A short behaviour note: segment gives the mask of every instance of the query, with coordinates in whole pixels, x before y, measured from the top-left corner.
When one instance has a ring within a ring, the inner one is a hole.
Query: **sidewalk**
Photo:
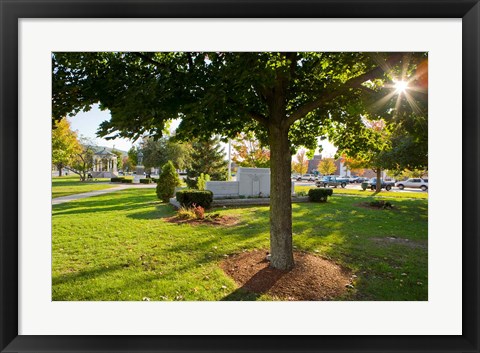
[[[52,200],[52,205],[56,205],[85,198],[101,195],[118,191],[131,188],[155,188],[157,184],[153,183],[154,184],[126,184],[113,187],[109,189],[100,190],[83,193],[59,197]]]

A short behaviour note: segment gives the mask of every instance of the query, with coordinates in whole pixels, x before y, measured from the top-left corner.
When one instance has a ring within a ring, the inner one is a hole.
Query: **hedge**
[[[182,206],[191,207],[194,203],[196,206],[200,206],[204,208],[209,208],[213,200],[213,195],[212,191],[208,190],[202,190],[204,191],[187,189],[188,190],[181,190],[176,193],[176,199]]]
[[[122,179],[122,181],[120,182],[125,183],[133,183],[133,179]]]
[[[140,179],[139,182],[143,184],[148,184],[152,183],[152,179],[150,178],[146,178],[144,179]]]
[[[125,177],[112,177],[111,180],[111,182],[121,182],[126,179],[125,178]]]
[[[328,196],[332,196],[333,192],[333,189],[327,188],[318,188],[316,189],[310,189],[308,192],[309,201],[314,202],[327,202]]]

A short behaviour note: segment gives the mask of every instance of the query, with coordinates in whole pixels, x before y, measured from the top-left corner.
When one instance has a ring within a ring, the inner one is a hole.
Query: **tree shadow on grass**
[[[263,294],[267,293],[287,272],[278,270],[268,267],[262,269],[256,273],[243,285],[239,288],[234,291],[220,300],[224,301],[252,301],[257,300]]]
[[[141,212],[134,213],[126,215],[126,217],[134,219],[142,220],[146,220],[164,218],[172,216],[174,214],[175,208],[174,206],[168,203],[160,204],[155,205],[155,209]]]
[[[65,274],[61,274],[52,276],[52,284],[53,286],[70,282],[74,282],[78,280],[86,280],[101,276],[106,274],[112,272],[123,269],[127,265],[121,264],[117,264],[112,266],[104,267],[98,267],[91,269],[87,270],[83,270]]]
[[[70,202],[58,205],[53,208],[52,217],[60,215],[73,215],[103,212],[122,211],[127,211],[149,207],[152,207],[151,201],[137,196],[130,197],[124,197],[120,199],[105,199],[105,198],[93,200],[95,197],[88,201],[76,202]],[[139,219],[149,219],[158,218],[159,212],[171,214],[173,207],[168,204],[159,204],[161,205],[156,205],[154,210],[143,212],[144,216],[136,217]],[[153,213],[157,215],[155,218]],[[152,215],[148,216],[150,212]]]

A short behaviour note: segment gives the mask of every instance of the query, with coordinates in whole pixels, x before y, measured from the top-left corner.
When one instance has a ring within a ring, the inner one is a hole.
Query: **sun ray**
[[[405,96],[407,100],[407,101],[416,114],[420,114],[422,111],[411,95],[407,92],[405,92]]]

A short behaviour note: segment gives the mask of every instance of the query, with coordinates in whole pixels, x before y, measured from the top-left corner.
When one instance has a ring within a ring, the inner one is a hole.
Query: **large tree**
[[[62,176],[62,170],[71,164],[77,154],[82,149],[77,137],[77,133],[71,130],[70,124],[66,118],[64,118],[55,122],[54,127],[52,130],[52,164],[55,165],[59,172],[59,176]]]
[[[162,137],[156,140],[150,136],[143,139],[142,147],[143,157],[143,163],[146,168],[152,168],[150,167],[158,168],[163,166],[169,161],[171,161],[176,169],[187,169],[191,163],[192,146],[188,143],[181,143],[174,141],[169,137]]]
[[[100,102],[102,108],[110,109],[112,119],[102,124],[99,132],[101,136],[136,138],[144,133],[161,135],[166,122],[174,118],[181,118],[177,137],[189,138],[208,138],[213,134],[234,138],[238,133],[252,131],[269,147],[271,172],[270,231],[271,266],[281,269],[293,268],[291,188],[290,174],[291,156],[299,145],[312,149],[316,148],[316,137],[321,134],[322,127],[336,121],[359,119],[360,114],[369,114],[364,103],[368,97],[388,88],[385,84],[392,81],[397,67],[410,66],[403,53],[358,53],[338,52],[333,53],[285,52],[217,52],[213,53],[183,52],[143,53],[113,52],[109,53],[56,53],[52,54],[53,68],[53,106],[54,118],[88,109],[93,103]]]

